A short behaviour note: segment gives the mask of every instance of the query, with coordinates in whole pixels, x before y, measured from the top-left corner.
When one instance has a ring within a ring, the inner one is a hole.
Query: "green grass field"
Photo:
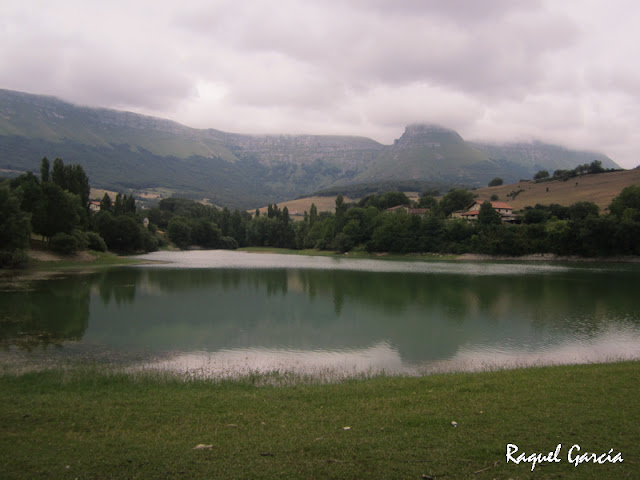
[[[610,479],[638,478],[640,457],[640,408],[640,362],[535,368],[495,372],[447,374],[415,378],[381,377],[330,384],[295,382],[277,375],[259,376],[231,381],[184,380],[150,374],[110,374],[101,367],[84,367],[18,375],[6,373],[0,377],[0,463],[3,479],[202,478],[354,478],[431,478],[454,479],[563,478]],[[530,463],[506,463],[506,444],[516,444],[521,452],[546,454],[562,443],[559,463],[538,464],[532,473]],[[621,452],[623,463],[582,463],[576,467],[567,461],[568,450],[576,443],[583,452]]]

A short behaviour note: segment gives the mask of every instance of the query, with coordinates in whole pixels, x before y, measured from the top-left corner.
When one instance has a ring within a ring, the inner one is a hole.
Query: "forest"
[[[61,253],[70,253],[85,249],[123,253],[148,252],[173,244],[179,248],[234,249],[240,247],[254,246],[321,250],[412,253],[423,252],[450,254],[472,253],[515,256],[538,253],[599,257],[640,254],[640,186],[635,185],[625,188],[612,202],[606,212],[601,212],[595,203],[581,202],[568,206],[554,204],[529,206],[519,213],[514,223],[505,224],[489,202],[483,203],[476,221],[449,218],[452,212],[466,209],[474,200],[474,192],[463,189],[453,189],[437,199],[433,190],[424,192],[417,202],[413,202],[402,192],[390,192],[369,195],[355,203],[346,203],[341,195],[337,195],[334,212],[319,212],[313,204],[301,221],[292,221],[287,208],[270,205],[266,214],[220,208],[177,197],[162,199],[154,209],[138,209],[133,195],[119,194],[113,199],[105,193],[97,213],[89,209],[89,181],[80,165],[65,165],[57,158],[50,169],[49,160],[43,158],[39,177],[30,172],[0,184],[0,264],[4,267],[18,267],[27,264],[27,251],[34,236],[40,236],[49,249]],[[385,210],[400,205],[422,208],[420,214],[413,214],[401,209],[391,212]]]

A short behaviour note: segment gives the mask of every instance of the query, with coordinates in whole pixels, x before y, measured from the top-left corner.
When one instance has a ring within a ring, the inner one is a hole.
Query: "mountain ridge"
[[[574,168],[583,159],[599,155],[605,167],[618,166],[605,155],[570,150],[555,146],[540,147],[544,152],[527,151],[524,147],[510,147],[506,150],[466,141],[454,130],[436,125],[410,124],[392,145],[385,145],[366,137],[333,135],[296,135],[286,134],[252,135],[232,133],[214,129],[195,129],[171,120],[111,109],[79,106],[56,98],[0,89],[0,169],[36,172],[43,155],[83,165],[93,185],[103,188],[133,191],[164,187],[167,194],[173,193],[195,198],[208,198],[225,205],[243,208],[275,202],[335,186],[396,180],[424,180],[450,185],[481,186],[496,175],[508,182],[531,176],[538,169]]]

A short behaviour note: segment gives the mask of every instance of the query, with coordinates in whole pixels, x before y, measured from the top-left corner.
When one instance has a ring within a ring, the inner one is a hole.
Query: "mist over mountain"
[[[454,130],[432,125],[410,125],[393,145],[384,145],[366,137],[315,135],[242,135],[211,129],[194,129],[169,120],[109,109],[82,107],[50,97],[0,90],[0,169],[13,174],[29,170],[37,173],[42,156],[82,165],[94,187],[133,192],[161,188],[165,195],[175,194],[195,198],[207,198],[216,204],[243,209],[281,201],[335,186],[403,180],[421,180],[452,185],[485,186],[488,181],[499,175],[507,182],[530,177],[539,170],[571,169],[580,164],[600,160],[606,168],[619,168],[614,162],[603,154],[577,151],[542,143],[499,145],[467,142]]]

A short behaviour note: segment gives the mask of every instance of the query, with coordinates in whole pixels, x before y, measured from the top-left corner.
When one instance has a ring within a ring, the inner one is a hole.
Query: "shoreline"
[[[461,254],[431,253],[403,253],[383,252],[371,253],[362,251],[341,253],[336,251],[308,249],[299,250],[269,247],[243,247],[234,251],[256,254],[268,254],[314,256],[342,258],[382,260],[401,260],[453,262],[534,262],[588,264],[601,263],[634,264],[640,263],[640,256],[589,257],[565,256],[548,253],[539,253],[520,256],[507,256],[469,253]],[[0,277],[31,278],[57,274],[63,272],[85,272],[103,268],[137,265],[155,264],[155,261],[141,259],[139,255],[125,256],[112,252],[81,251],[70,255],[59,254],[45,250],[32,248],[28,250],[29,262],[25,269],[7,269],[0,271]]]
[[[507,256],[480,254],[474,254],[468,253],[457,256],[457,260],[470,261],[517,261],[534,262],[538,261],[545,262],[576,263],[640,263],[640,257],[634,256],[595,257],[565,256],[549,253],[530,254],[521,256]]]
[[[352,252],[340,253],[336,251],[307,249],[303,250],[284,249],[272,247],[244,247],[237,250],[249,253],[260,254],[270,253],[275,254],[336,257],[341,258],[358,258],[375,259],[398,260],[405,259],[431,261],[459,261],[480,262],[485,261],[532,262],[569,263],[640,263],[640,256],[593,257],[565,256],[549,253],[539,253],[520,256],[510,256],[466,253],[462,254],[430,253],[419,252],[407,253],[379,252],[375,253],[363,252]]]

